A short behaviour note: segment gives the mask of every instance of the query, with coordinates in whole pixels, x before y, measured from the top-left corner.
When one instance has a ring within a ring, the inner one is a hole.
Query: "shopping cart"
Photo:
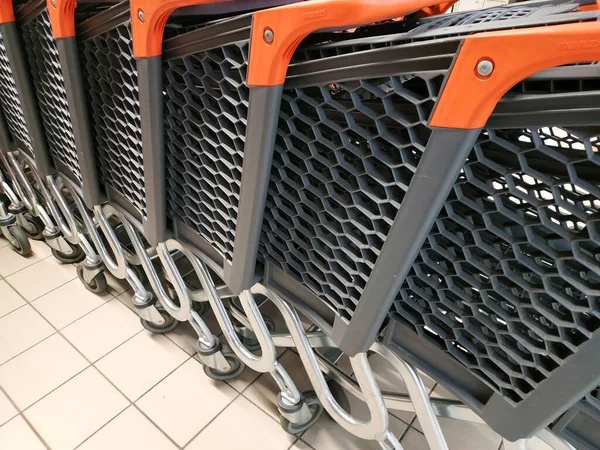
[[[32,238],[45,239],[56,257],[65,263],[78,262],[87,257],[79,245],[79,236],[69,210],[65,209],[64,199],[56,200],[54,193],[56,189],[54,178],[59,173],[72,173],[61,168],[58,173],[54,163],[60,164],[68,157],[77,158],[69,145],[72,134],[70,125],[60,113],[61,100],[64,96],[64,90],[58,85],[56,90],[40,79],[41,69],[34,64],[47,64],[44,69],[52,67],[54,52],[42,45],[48,41],[49,28],[43,2],[30,2],[21,5],[16,14],[17,24],[11,2],[4,2],[0,46],[2,94],[0,100],[6,125],[2,127],[2,140],[6,173],[11,180],[18,200],[30,212],[24,215],[24,228]],[[20,34],[25,34],[30,39],[23,46]],[[93,251],[88,247],[88,259],[93,258]],[[62,121],[62,125],[55,125],[57,119]],[[45,183],[51,183],[50,191]],[[44,118],[42,122],[40,110]]]
[[[475,12],[374,26],[351,35],[320,37],[325,42],[296,50],[288,70],[277,119],[256,114],[257,120],[273,125],[274,155],[259,162],[260,176],[243,178],[239,205],[251,205],[237,222],[236,237],[241,236],[244,216],[253,234],[245,242],[259,242],[256,259],[264,268],[264,286],[308,313],[344,352],[352,356],[368,350],[387,323],[386,345],[454,392],[500,434],[511,440],[528,437],[550,425],[583,448],[597,448],[593,394],[600,383],[595,344],[598,312],[595,304],[597,271],[594,223],[598,199],[598,177],[594,175],[598,129],[598,66],[590,63],[597,59],[598,11],[579,11],[580,3],[534,2]],[[248,263],[236,264],[236,250],[249,262],[256,244],[239,247],[236,239],[230,282],[231,288],[248,289],[253,283]],[[554,422],[584,396],[584,403]],[[269,85],[270,66],[264,63],[263,77]],[[257,207],[266,198],[265,213]],[[260,136],[268,140],[267,125]]]

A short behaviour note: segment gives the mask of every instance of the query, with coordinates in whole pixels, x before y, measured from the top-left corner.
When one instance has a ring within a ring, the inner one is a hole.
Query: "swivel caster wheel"
[[[300,434],[307,430],[319,420],[324,411],[324,407],[323,407],[314,391],[306,391],[302,393],[303,400],[310,410],[311,416],[305,423],[293,423],[283,416],[280,417],[280,426],[288,433],[294,435]]]
[[[10,236],[9,241],[13,250],[17,253],[23,256],[29,256],[32,252],[31,245],[29,241],[28,237],[25,231],[19,226],[14,225],[6,227]]]
[[[226,381],[235,379],[241,375],[246,367],[239,359],[235,354],[224,353],[223,355],[231,367],[229,371],[222,372],[214,368],[204,365],[204,371],[207,376],[212,379],[218,381]]]
[[[246,347],[250,351],[256,351],[260,349],[260,345],[258,341],[254,336],[248,337],[242,337],[242,342]],[[274,321],[271,317],[265,316],[263,319],[268,330],[270,334],[274,333],[276,328]]]
[[[79,279],[86,288],[88,290],[96,294],[101,294],[106,291],[108,286],[106,277],[104,272],[102,271],[95,275],[93,279],[89,282],[85,280],[84,274],[86,269],[82,264],[77,266],[77,274]]]
[[[43,240],[43,231],[45,226],[42,220],[38,217],[33,216],[29,213],[24,213],[23,217],[27,224],[24,228],[29,238],[38,241]]]
[[[71,252],[62,252],[53,248],[52,249],[52,253],[56,259],[65,264],[79,263],[84,260],[86,256],[84,252],[79,245],[75,244],[65,241],[70,248]]]
[[[164,334],[169,332],[173,330],[178,326],[179,322],[164,310],[164,309],[157,307],[158,312],[159,312],[165,321],[162,325],[157,324],[153,322],[148,321],[142,318],[140,318],[141,323],[144,328],[149,331],[153,333],[160,334]]]

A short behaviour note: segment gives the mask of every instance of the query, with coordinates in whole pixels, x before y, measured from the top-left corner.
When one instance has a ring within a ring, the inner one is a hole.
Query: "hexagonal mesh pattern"
[[[83,41],[81,51],[85,69],[84,76],[87,80],[89,93],[91,117],[98,155],[101,181],[121,194],[145,217],[146,211],[141,133],[141,122],[138,97],[137,70],[131,43],[131,32],[129,23],[123,23],[108,31]]]
[[[399,208],[430,135],[426,122],[434,106],[443,77],[426,80],[417,76],[410,78],[388,77],[284,91],[278,133],[260,245],[260,255],[308,286],[343,317],[351,317]]]
[[[168,216],[184,223],[196,231],[225,256],[232,261],[239,197],[248,105],[248,89],[245,83],[248,58],[248,43],[237,43],[165,62],[165,124],[167,148]]]
[[[36,95],[41,114],[48,146],[53,157],[67,167],[80,183],[81,177],[66,94],[56,43],[52,37],[51,27],[48,13],[45,8],[40,14],[20,27],[21,28],[30,65]]]
[[[0,103],[10,132],[17,143],[21,144],[21,148],[33,157],[33,153],[26,123],[10,64],[2,35],[0,34]]]
[[[391,317],[450,354],[507,399],[518,402],[525,398],[556,369],[565,363],[600,327],[600,223],[599,130],[566,130],[554,127],[535,130],[487,130],[482,133],[398,295]]]

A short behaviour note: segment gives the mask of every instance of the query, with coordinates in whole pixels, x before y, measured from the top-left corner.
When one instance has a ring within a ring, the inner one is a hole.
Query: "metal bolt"
[[[486,59],[482,59],[477,65],[477,73],[481,76],[486,77],[492,74],[492,73],[494,69],[494,65],[492,61]]]
[[[143,23],[145,18],[144,11],[140,9],[138,12],[138,17],[140,21],[141,22]]]
[[[270,29],[266,29],[264,32],[264,40],[268,43],[272,43],[274,39],[274,34],[272,30]]]

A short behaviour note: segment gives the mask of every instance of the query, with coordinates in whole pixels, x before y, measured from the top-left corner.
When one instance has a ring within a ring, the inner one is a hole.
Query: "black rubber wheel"
[[[8,230],[12,238],[9,241],[13,250],[17,253],[23,256],[27,256],[31,255],[32,251],[30,242],[26,233],[21,227],[16,225],[8,226]]]
[[[226,381],[235,379],[241,375],[244,371],[246,367],[236,355],[232,354],[223,354],[227,361],[231,367],[231,369],[225,372],[222,372],[208,366],[204,365],[204,371],[207,376],[212,379],[218,381]]]
[[[79,245],[73,244],[65,240],[71,249],[71,252],[69,253],[62,252],[53,248],[52,249],[52,253],[54,257],[63,263],[67,264],[78,263],[84,260],[86,256],[84,252]]]
[[[303,400],[308,406],[311,413],[311,417],[307,422],[300,424],[293,423],[283,416],[280,417],[280,425],[286,432],[293,435],[297,435],[307,430],[319,420],[324,411],[323,407],[314,391],[307,391],[303,393]]]
[[[162,334],[168,333],[173,330],[178,326],[179,322],[166,312],[166,311],[157,308],[157,309],[166,322],[161,325],[159,325],[141,318],[140,319],[142,326],[147,330],[153,333]]]
[[[96,294],[102,294],[107,290],[108,286],[106,277],[104,272],[99,272],[89,283],[85,280],[84,275],[85,267],[81,264],[77,266],[77,273],[78,277],[87,290]]]
[[[242,342],[246,347],[250,351],[256,351],[260,349],[260,345],[258,341],[255,337],[243,337]],[[274,321],[270,316],[264,316],[263,319],[267,328],[270,333],[274,333],[275,329],[276,329]]]
[[[38,217],[33,216],[29,213],[24,213],[23,217],[27,223],[25,230],[30,239],[38,241],[43,240],[43,231],[45,226],[42,220]]]

